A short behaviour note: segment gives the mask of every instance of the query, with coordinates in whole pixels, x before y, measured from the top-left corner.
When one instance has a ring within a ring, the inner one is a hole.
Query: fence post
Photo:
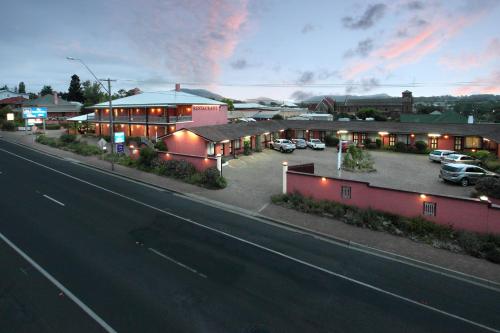
[[[283,168],[282,183],[282,193],[285,194],[287,193],[287,178],[288,164],[287,162],[283,162],[282,164]]]
[[[219,171],[221,176],[222,174],[222,158],[221,154],[217,154],[216,156],[217,160],[217,168]]]

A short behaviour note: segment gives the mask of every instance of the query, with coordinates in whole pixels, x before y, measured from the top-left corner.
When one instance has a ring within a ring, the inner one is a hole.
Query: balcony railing
[[[171,116],[168,118],[165,116],[150,116],[146,117],[146,115],[132,115],[131,117],[127,116],[114,116],[114,122],[121,122],[126,123],[130,122],[135,123],[146,123],[146,121],[149,123],[165,123],[163,124],[181,122],[192,121],[192,115],[186,116]],[[109,122],[109,116],[105,115],[100,116],[96,116],[95,120],[101,122]]]

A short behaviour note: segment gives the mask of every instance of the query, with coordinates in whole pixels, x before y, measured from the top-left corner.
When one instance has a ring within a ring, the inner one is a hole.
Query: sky
[[[28,91],[37,92],[45,85],[50,85],[57,91],[67,91],[71,75],[76,74],[83,80],[91,80],[92,76],[80,62],[66,60],[67,56],[82,59],[99,78],[113,78],[113,90],[138,87],[143,91],[171,90],[176,82],[187,88],[203,88],[234,99],[246,99],[264,96],[280,100],[300,100],[313,95],[332,94],[387,94],[398,97],[407,88],[416,96],[459,95],[486,93],[500,94],[500,27],[496,19],[500,16],[500,0],[395,0],[391,1],[277,0],[122,0],[50,1],[25,0],[5,2],[2,6],[2,19],[0,23],[0,85],[16,86],[20,81],[25,82]]]

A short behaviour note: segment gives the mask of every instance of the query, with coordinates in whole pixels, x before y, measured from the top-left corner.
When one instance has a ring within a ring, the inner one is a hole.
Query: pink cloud
[[[500,60],[500,41],[497,37],[491,40],[486,48],[480,52],[474,53],[463,54],[458,56],[448,56],[440,58],[440,64],[441,64],[450,69],[457,70],[464,70],[476,67],[479,67],[499,58]]]
[[[452,93],[456,95],[484,94],[500,94],[500,71],[496,71],[491,73],[487,76],[478,78],[474,80],[468,84],[454,89]]]

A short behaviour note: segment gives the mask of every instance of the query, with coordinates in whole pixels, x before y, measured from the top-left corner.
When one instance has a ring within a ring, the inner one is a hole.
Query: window
[[[349,186],[341,186],[341,195],[342,199],[351,199],[351,187]]]
[[[367,139],[366,133],[362,133],[361,136],[362,143],[364,144],[365,140],[366,142],[366,137]]]
[[[234,147],[235,149],[239,149],[241,148],[241,144],[240,139],[236,139],[234,142]]]
[[[296,130],[295,133],[295,137],[298,138],[302,139],[305,138],[305,131],[303,130]]]
[[[430,202],[424,202],[423,205],[423,215],[428,216],[436,216],[436,203]]]
[[[392,135],[392,133],[389,137],[389,146],[394,146],[395,144],[396,139],[396,135]]]
[[[454,149],[455,151],[459,151],[462,150],[462,144],[463,138],[461,137],[455,137],[454,140]]]
[[[359,142],[359,138],[358,133],[353,133],[353,143],[357,145]]]
[[[207,155],[214,155],[215,153],[215,143],[211,142],[210,142],[208,143],[207,144]]]
[[[476,136],[467,136],[469,137],[465,137],[465,148],[481,148],[481,138]]]
[[[430,148],[433,149],[437,149],[438,147],[438,138],[436,137],[431,137],[430,142]]]

